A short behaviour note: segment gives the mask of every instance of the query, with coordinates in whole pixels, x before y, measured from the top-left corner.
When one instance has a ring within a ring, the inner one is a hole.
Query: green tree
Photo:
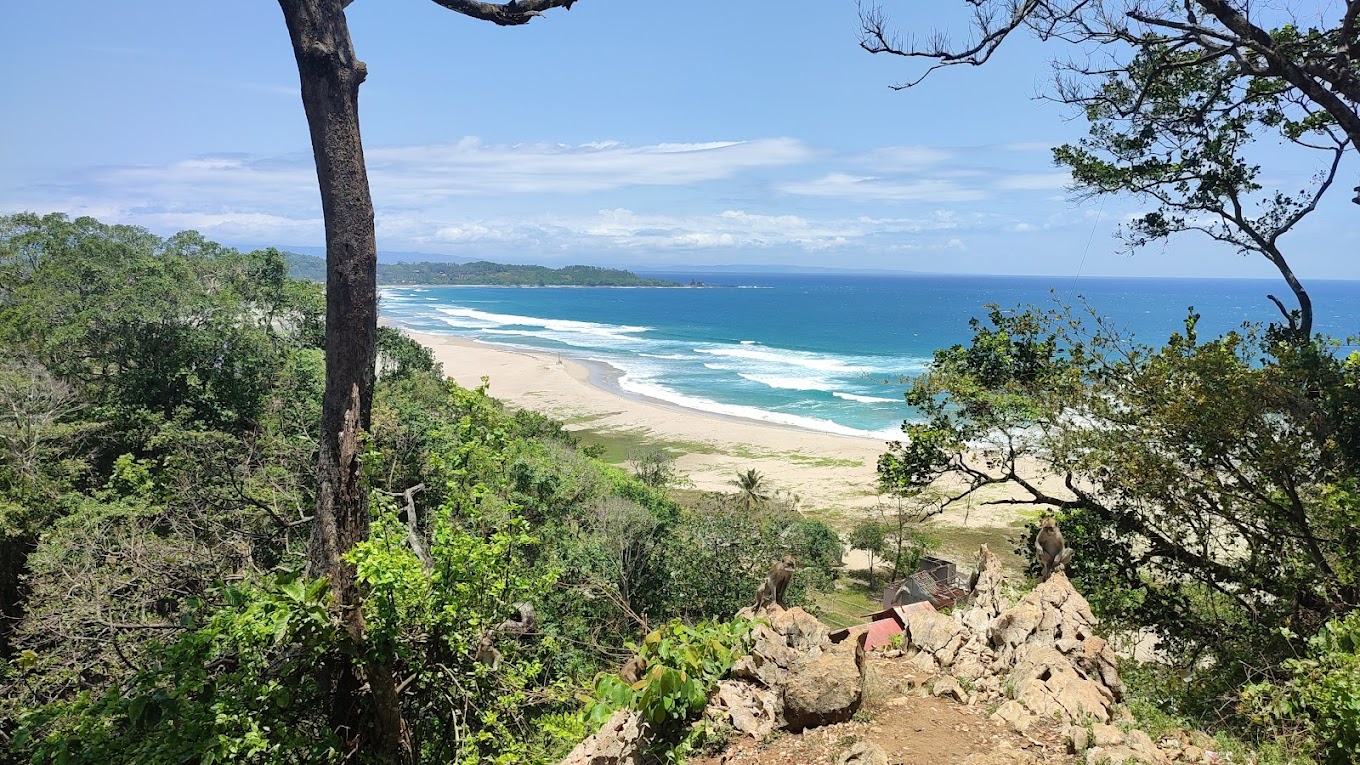
[[[771,501],[772,497],[764,476],[759,473],[755,468],[738,473],[736,478],[729,483],[737,488],[737,499],[739,504],[748,511],[764,507]]]
[[[871,590],[875,588],[875,556],[884,557],[888,550],[888,539],[887,530],[883,523],[871,519],[861,521],[852,530],[848,541],[850,548],[863,550],[869,553],[868,585]]]
[[[654,487],[664,487],[676,479],[675,460],[667,449],[653,446],[635,450],[630,453],[628,461],[635,476],[646,485]]]
[[[1068,569],[1092,602],[1114,625],[1154,629],[1167,655],[1192,667],[1212,666],[1214,671],[1195,674],[1198,682],[1226,692],[1242,679],[1233,668],[1275,666],[1294,649],[1277,628],[1287,625],[1305,637],[1360,604],[1360,563],[1353,553],[1360,534],[1355,474],[1360,443],[1360,354],[1338,359],[1326,343],[1281,343],[1269,332],[1247,331],[1204,342],[1195,331],[1196,315],[1161,348],[1139,345],[1101,325],[1088,334],[1078,319],[1060,312],[1009,314],[993,307],[988,324],[975,323],[972,343],[937,351],[929,371],[914,382],[907,399],[923,413],[924,421],[903,424],[913,444],[894,444],[879,463],[883,481],[918,487],[946,474],[961,480],[963,487],[946,499],[955,500],[992,485],[1011,485],[1028,497],[1024,502],[1063,511],[1065,534],[1078,553]]]

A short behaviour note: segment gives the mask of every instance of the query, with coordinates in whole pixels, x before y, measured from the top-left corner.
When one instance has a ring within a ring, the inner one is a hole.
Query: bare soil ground
[[[854,720],[792,734],[779,734],[760,744],[745,736],[734,737],[725,750],[689,760],[695,765],[835,765],[839,756],[857,741],[870,741],[885,750],[890,765],[962,765],[970,755],[991,755],[991,763],[1028,760],[1024,752],[1049,765],[1075,762],[1076,758],[1068,753],[1057,724],[1039,723],[1024,734],[1016,733],[1003,723],[990,721],[988,708],[964,705],[952,700],[923,695],[928,677],[920,674],[903,661],[869,655],[864,706]]]

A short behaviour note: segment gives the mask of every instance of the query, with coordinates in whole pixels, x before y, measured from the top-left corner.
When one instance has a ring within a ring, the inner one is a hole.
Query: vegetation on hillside
[[[14,758],[39,762],[316,762],[360,752],[371,729],[334,730],[326,685],[339,657],[391,671],[397,699],[377,700],[378,684],[357,694],[360,720],[395,707],[406,722],[404,745],[420,760],[443,762],[545,762],[583,736],[589,715],[579,699],[633,652],[627,645],[661,624],[728,618],[749,600],[771,561],[790,553],[805,562],[788,595],[796,603],[839,557],[831,530],[775,508],[742,510],[734,498],[714,494],[692,509],[673,502],[661,481],[651,486],[584,453],[558,423],[446,381],[426,350],[392,330],[380,331],[373,417],[360,458],[372,512],[371,533],[346,555],[362,591],[364,635],[358,644],[334,610],[328,583],[309,577],[306,547],[313,515],[322,382],[320,285],[287,278],[283,256],[272,249],[240,254],[189,232],[162,240],[140,229],[57,215],[0,217],[0,554],[5,620],[0,623],[0,742]]]
[[[1184,329],[1159,347],[1130,339],[1097,316],[1078,317],[1071,310],[991,309],[986,321],[974,321],[972,342],[940,351],[906,396],[928,419],[903,426],[909,440],[893,446],[878,465],[885,484],[909,495],[942,475],[962,480],[962,496],[996,483],[1017,487],[1035,505],[1060,510],[1063,529],[1077,552],[1068,570],[1108,624],[1157,634],[1161,655],[1177,670],[1173,693],[1158,694],[1157,705],[1283,740],[1294,750],[1336,762],[1353,761],[1360,714],[1360,668],[1354,616],[1360,601],[1360,355],[1335,339],[1313,335],[1313,301],[1291,265],[1286,239],[1320,205],[1360,147],[1360,1],[1346,0],[1304,18],[1264,3],[1197,0],[1175,3],[968,0],[969,37],[897,35],[881,5],[861,6],[862,48],[925,64],[906,89],[948,66],[985,64],[1012,36],[1030,34],[1050,45],[1076,44],[1077,54],[1057,59],[1051,95],[1089,123],[1087,138],[1054,150],[1055,163],[1071,171],[1075,194],[1136,199],[1147,207],[1119,229],[1123,243],[1133,250],[1188,233],[1270,261],[1285,282],[1295,305],[1270,294],[1283,322],[1201,339],[1192,308]]]
[[[503,286],[607,286],[630,287],[677,287],[678,283],[667,280],[644,278],[625,270],[578,265],[554,268],[537,265],[511,265],[478,261],[464,264],[442,262],[380,263],[377,267],[378,283],[385,285],[464,285]],[[321,258],[291,253],[285,253],[289,274],[293,278],[325,282],[325,261]]]

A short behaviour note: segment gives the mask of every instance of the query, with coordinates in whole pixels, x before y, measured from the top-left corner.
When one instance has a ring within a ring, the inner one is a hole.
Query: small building
[[[948,607],[968,594],[957,577],[957,565],[947,560],[925,556],[921,560],[917,570],[911,577],[890,583],[884,588],[881,602],[884,609],[932,600],[937,607]],[[908,585],[909,578],[913,585]]]
[[[832,643],[839,643],[851,636],[867,631],[865,650],[872,650],[889,645],[895,635],[902,634],[906,630],[907,613],[914,610],[935,610],[928,602],[920,602],[905,606],[888,608],[868,616],[868,624],[861,624],[831,632],[829,636]]]

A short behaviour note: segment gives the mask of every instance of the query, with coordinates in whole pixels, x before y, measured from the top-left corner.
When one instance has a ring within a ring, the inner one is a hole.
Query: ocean
[[[622,391],[692,409],[832,433],[893,439],[912,412],[902,400],[903,380],[925,369],[935,349],[969,340],[969,318],[985,316],[985,304],[1054,306],[1054,299],[1070,303],[1081,300],[1141,341],[1155,345],[1182,327],[1189,306],[1201,314],[1200,337],[1217,335],[1249,321],[1266,322],[1279,318],[1265,294],[1288,295],[1283,282],[1263,280],[900,275],[698,274],[656,276],[711,285],[700,288],[389,287],[381,289],[380,315],[399,326],[417,331],[452,335],[501,346],[547,352],[611,368]],[[1315,306],[1315,330],[1340,338],[1360,333],[1360,281],[1305,281]]]

